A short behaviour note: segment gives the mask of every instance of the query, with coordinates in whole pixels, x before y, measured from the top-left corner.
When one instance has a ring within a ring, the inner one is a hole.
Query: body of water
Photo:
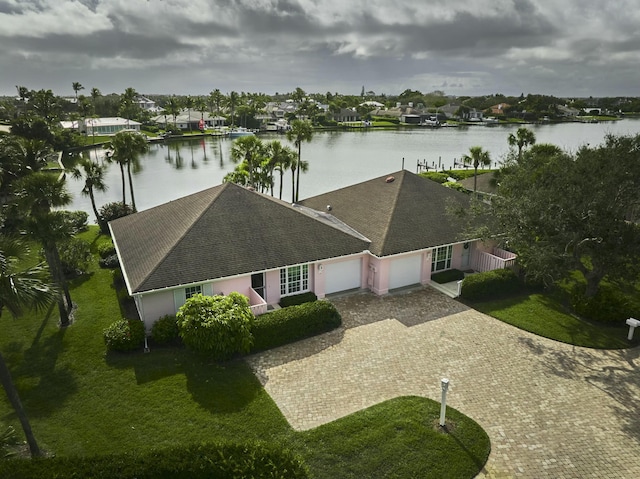
[[[473,146],[479,145],[489,151],[495,168],[504,159],[509,149],[507,141],[508,134],[516,131],[517,126],[472,126],[455,128],[349,131],[315,133],[312,142],[302,144],[302,158],[309,163],[309,171],[301,176],[300,197],[305,198],[397,171],[404,168],[415,172],[418,159],[432,166],[450,168]],[[206,138],[165,142],[151,144],[149,153],[141,158],[141,169],[134,174],[134,188],[138,210],[143,210],[220,184],[227,173],[233,170],[235,166],[230,157],[231,139]],[[551,143],[569,151],[575,151],[584,144],[593,146],[601,144],[607,134],[623,135],[640,134],[640,119],[624,119],[617,122],[528,125],[536,133],[537,143]],[[108,202],[122,200],[120,171],[117,165],[110,165],[107,174],[108,192],[95,194],[98,206]],[[93,216],[89,199],[81,195],[82,182],[68,177],[68,187],[74,198],[70,209],[84,210]],[[291,173],[287,172],[284,178],[283,199],[291,200]],[[263,135],[263,141],[278,139],[284,144],[289,144],[283,135]],[[92,159],[100,161],[104,155],[102,149],[88,152]],[[279,179],[276,175],[276,197]]]

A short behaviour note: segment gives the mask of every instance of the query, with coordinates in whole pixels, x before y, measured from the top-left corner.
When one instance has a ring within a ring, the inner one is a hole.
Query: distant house
[[[506,103],[500,103],[489,107],[492,115],[504,115],[506,110],[512,106]]]
[[[226,121],[225,117],[213,115],[208,112],[201,113],[200,111],[192,110],[182,110],[181,113],[176,116],[175,122],[175,126],[183,130],[199,130],[201,118],[203,120],[205,128],[213,128],[225,126]],[[162,127],[169,125],[174,125],[174,120],[173,115],[165,113],[163,113],[152,118],[153,121],[158,125]]]
[[[143,96],[138,96],[136,100],[136,102],[141,109],[147,111],[153,112],[157,112],[161,110],[156,104],[156,102],[150,99]]]
[[[175,313],[188,297],[198,293],[209,295],[239,292],[247,296],[255,314],[262,314],[286,296],[312,291],[320,298],[333,293],[364,289],[379,294],[410,285],[430,283],[431,273],[455,268],[484,270],[503,267],[513,261],[513,255],[492,255],[490,246],[462,235],[462,227],[445,212],[450,205],[469,206],[469,196],[404,170],[307,199],[294,205],[231,183],[226,183],[160,206],[112,221],[110,228],[127,287],[148,329],[162,315]]]
[[[556,105],[556,109],[559,115],[563,117],[575,117],[579,115],[580,114],[580,110],[572,107],[569,107],[565,105]]]
[[[360,114],[354,109],[343,108],[337,113],[332,114],[332,119],[337,122],[357,122],[361,120]]]
[[[87,118],[83,120],[65,121],[60,122],[63,129],[73,129],[88,135],[96,135],[107,136],[114,135],[123,130],[127,130],[140,131],[141,123],[121,117],[107,117],[103,118]]]

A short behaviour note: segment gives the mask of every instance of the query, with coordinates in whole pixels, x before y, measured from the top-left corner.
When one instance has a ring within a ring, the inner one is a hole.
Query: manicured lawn
[[[121,315],[112,283],[112,271],[99,269],[95,260],[89,275],[72,282],[72,298],[78,305],[73,325],[63,330],[58,329],[56,308],[40,314],[30,313],[16,320],[6,313],[1,316],[0,347],[11,369],[37,438],[45,449],[60,456],[100,454],[220,440],[238,441],[257,440],[281,444],[304,457],[316,478],[357,477],[474,477],[484,464],[490,447],[488,438],[475,422],[449,409],[448,416],[457,424],[450,434],[437,433],[432,427],[439,415],[439,404],[423,398],[398,398],[308,432],[294,432],[243,360],[219,364],[180,349],[153,348],[150,353],[106,354],[101,331]],[[4,394],[0,398],[0,422],[20,428]],[[81,235],[96,246],[96,229]]]
[[[492,301],[473,303],[473,308],[517,327],[541,336],[578,346],[603,349],[615,349],[626,348],[639,343],[636,339],[633,343],[626,340],[628,329],[625,325],[615,326],[606,326],[587,322],[567,313],[559,302],[548,295],[538,294],[527,295]]]

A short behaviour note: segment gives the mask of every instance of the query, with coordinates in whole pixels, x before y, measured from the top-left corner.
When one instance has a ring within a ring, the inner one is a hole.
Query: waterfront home
[[[129,130],[140,131],[141,123],[136,121],[120,117],[105,117],[101,118],[89,118],[71,121],[61,121],[60,124],[63,129],[73,129],[83,134],[92,135],[110,136],[124,130]]]
[[[215,295],[238,292],[248,296],[254,315],[262,314],[286,296],[312,291],[320,298],[330,294],[366,290],[382,295],[394,289],[417,284],[428,284],[433,273],[454,268],[464,270],[483,270],[504,267],[513,261],[512,255],[505,259],[493,254],[491,246],[463,236],[463,229],[447,211],[449,206],[469,207],[469,196],[404,170],[304,200],[299,204],[291,204],[231,183],[226,183],[111,222],[110,228],[129,294],[134,298],[138,312],[148,328],[161,316],[174,313],[193,294]]]

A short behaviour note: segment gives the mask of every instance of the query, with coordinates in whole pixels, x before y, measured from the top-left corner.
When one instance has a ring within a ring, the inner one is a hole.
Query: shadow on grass
[[[108,365],[117,368],[133,368],[137,384],[143,384],[163,379],[175,375],[184,375],[186,379],[186,390],[200,406],[212,413],[226,413],[240,411],[262,391],[262,387],[246,363],[241,360],[226,362],[216,362],[180,348],[153,349],[150,353],[137,352],[129,353],[107,353],[106,360]]]
[[[64,339],[67,329],[61,328],[43,338],[43,334],[50,322],[57,317],[54,313],[55,309],[52,305],[47,311],[30,347],[24,351],[24,358],[20,365],[13,373],[15,379],[26,384],[35,383],[33,387],[21,389],[20,393],[22,399],[28,407],[30,416],[35,417],[47,416],[63,405],[67,398],[71,396],[77,389],[72,371],[65,367],[56,367],[57,360],[64,348]]]

